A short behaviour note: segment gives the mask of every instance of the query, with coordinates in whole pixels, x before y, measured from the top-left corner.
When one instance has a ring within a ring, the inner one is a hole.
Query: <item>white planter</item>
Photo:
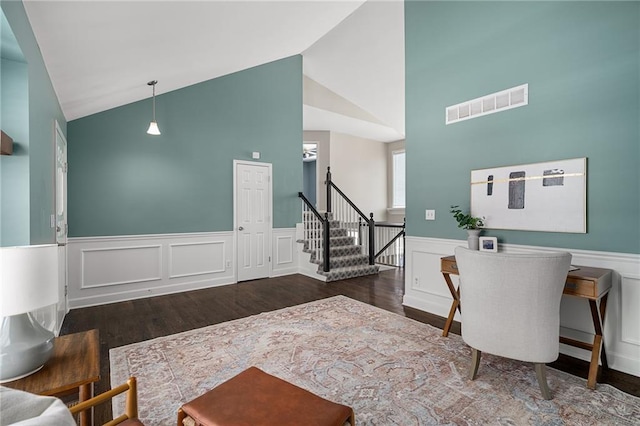
[[[467,229],[468,236],[467,240],[468,244],[468,248],[472,250],[478,250],[479,248],[479,236],[482,230],[478,229],[469,229],[468,231]]]

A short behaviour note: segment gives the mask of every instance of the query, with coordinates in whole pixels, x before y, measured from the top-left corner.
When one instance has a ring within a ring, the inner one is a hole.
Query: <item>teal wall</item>
[[[407,233],[413,236],[460,239],[467,237],[448,212],[450,204],[458,204],[468,210],[470,202],[470,170],[582,157],[588,157],[587,206],[588,233],[582,234],[488,230],[484,232],[507,243],[631,253],[640,253],[640,28],[640,2],[405,2],[406,77]],[[525,83],[529,83],[529,106],[445,126],[445,107]],[[423,219],[426,208],[437,210],[437,220],[429,223]]]
[[[29,151],[28,147],[29,137],[28,74],[27,64],[2,58],[0,62],[0,103],[1,129],[14,140],[13,149],[13,154],[0,156],[0,246],[28,245],[30,240],[29,235],[30,226],[29,217]]]
[[[68,122],[68,152],[69,172],[68,213],[69,235],[73,237],[219,231],[228,231],[233,229],[233,159],[250,160],[253,150],[261,153],[261,161],[273,164],[274,227],[294,227],[301,214],[297,193],[302,189],[302,61],[300,55],[288,58],[163,94],[156,97],[156,117],[162,136],[150,136],[145,133],[151,116],[151,98]]]
[[[21,201],[19,209],[6,216],[2,214],[2,229],[14,229],[14,225],[23,230],[23,219],[28,217],[29,225],[28,240],[21,231],[18,237],[8,236],[10,243],[5,244],[3,231],[1,245],[55,243],[55,230],[50,227],[50,215],[54,213],[54,121],[58,121],[62,130],[66,135],[66,122],[40,52],[22,3],[18,1],[2,1],[0,5],[18,43],[27,64],[28,78],[28,141],[21,141],[20,153],[28,156],[28,194],[29,202],[26,206]],[[4,166],[9,160],[3,158],[2,186],[4,195],[5,186],[14,180],[24,183],[24,170],[21,166],[17,175],[5,171]],[[1,210],[14,207],[5,207],[4,198]],[[20,218],[19,223],[13,224],[16,217]],[[26,196],[21,188],[20,197]],[[26,153],[21,150],[28,146]]]

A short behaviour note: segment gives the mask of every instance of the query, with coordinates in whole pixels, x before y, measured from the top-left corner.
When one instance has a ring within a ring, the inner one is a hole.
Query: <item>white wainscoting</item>
[[[234,283],[237,282],[234,263],[234,232],[212,232],[208,233],[173,234],[107,237],[70,238],[68,244],[69,290],[69,308],[76,308],[173,293]]]
[[[70,238],[68,244],[69,294],[69,308],[78,308],[173,293],[236,283],[237,277],[234,263],[235,255],[235,235],[233,231],[224,232],[98,237]],[[275,277],[299,273],[298,256],[295,227],[272,229],[272,255],[270,276]]]
[[[604,338],[608,362],[610,368],[640,377],[640,255],[567,249],[562,249],[573,253],[572,264],[613,269],[612,287],[608,299],[604,330]],[[440,271],[440,258],[454,253],[455,246],[466,245],[466,241],[416,237],[406,237],[406,260],[404,305],[445,317],[448,315],[452,299]],[[576,297],[564,296],[561,305],[561,335],[592,342],[593,324],[588,304],[585,300]],[[506,252],[551,251],[559,249],[539,247],[510,245],[500,245],[500,250]],[[585,360],[589,360],[590,352],[562,344],[560,352]],[[452,276],[455,285],[457,285],[457,277]],[[460,320],[458,312],[455,319]]]
[[[272,230],[272,267],[271,276],[274,277],[299,273],[298,258],[298,253],[296,239],[296,228],[278,228]]]

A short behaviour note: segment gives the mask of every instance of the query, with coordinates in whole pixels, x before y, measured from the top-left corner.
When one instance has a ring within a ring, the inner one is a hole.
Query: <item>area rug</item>
[[[342,296],[331,298],[130,345],[110,350],[111,384],[123,383],[131,374],[138,378],[140,419],[147,425],[175,425],[177,408],[252,365],[326,398],[353,407],[358,425],[424,425],[447,424],[465,425],[480,424],[574,425],[603,424],[640,425],[640,399],[600,383],[595,391],[586,388],[587,381],[548,367],[548,381],[554,397],[550,402],[542,399],[532,365],[483,354],[477,380],[469,381],[466,376],[471,352],[458,335],[441,336],[441,330]],[[120,400],[113,404],[116,410],[121,410],[124,403]]]

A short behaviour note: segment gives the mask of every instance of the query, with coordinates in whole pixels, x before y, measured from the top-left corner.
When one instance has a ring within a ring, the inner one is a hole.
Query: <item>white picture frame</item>
[[[497,237],[490,237],[483,236],[479,237],[479,249],[480,251],[491,252],[497,252],[498,250],[498,244]]]
[[[498,167],[471,171],[471,215],[484,218],[485,228],[553,232],[586,233],[586,189],[587,179],[586,158],[571,159],[521,165]]]

